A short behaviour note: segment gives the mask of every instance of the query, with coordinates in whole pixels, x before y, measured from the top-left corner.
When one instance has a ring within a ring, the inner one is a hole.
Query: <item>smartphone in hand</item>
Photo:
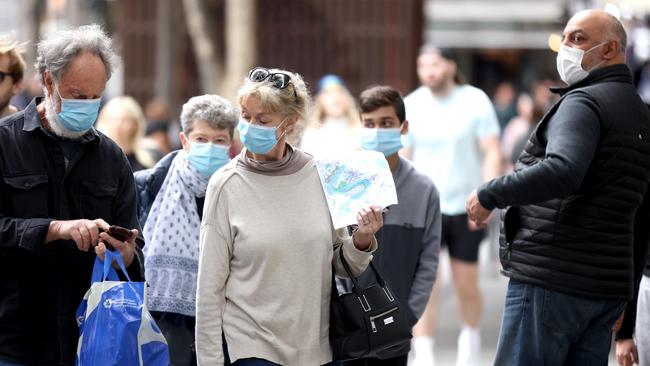
[[[123,242],[129,240],[133,234],[130,230],[120,226],[115,225],[111,225],[106,232],[108,234],[114,238]],[[109,250],[114,250],[113,246],[106,242],[103,242]],[[100,232],[104,230],[100,230]]]

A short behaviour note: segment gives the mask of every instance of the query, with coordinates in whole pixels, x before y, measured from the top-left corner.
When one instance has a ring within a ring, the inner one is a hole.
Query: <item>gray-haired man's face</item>
[[[107,82],[106,69],[102,60],[98,56],[88,53],[82,53],[71,62],[66,70],[57,84],[60,95],[56,95],[57,100],[59,97],[71,99],[96,99],[101,97],[104,91]],[[54,81],[49,73],[46,73],[44,80],[49,95],[54,95]],[[60,112],[60,100],[58,100],[56,113]]]

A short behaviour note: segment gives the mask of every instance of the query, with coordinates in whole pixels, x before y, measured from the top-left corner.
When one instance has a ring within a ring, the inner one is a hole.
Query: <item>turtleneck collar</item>
[[[245,147],[241,152],[237,163],[237,166],[245,170],[256,173],[269,176],[281,176],[294,174],[304,167],[312,158],[312,156],[296,148],[287,143],[285,155],[280,160],[274,161],[262,161],[256,160],[251,157],[247,156]]]

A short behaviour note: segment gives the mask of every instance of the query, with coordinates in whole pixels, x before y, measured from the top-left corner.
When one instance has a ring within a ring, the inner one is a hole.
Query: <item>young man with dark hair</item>
[[[415,325],[425,309],[435,280],[440,242],[441,222],[438,192],[431,179],[415,170],[409,162],[398,155],[398,151],[402,148],[401,136],[408,132],[408,123],[405,118],[405,108],[400,92],[388,86],[376,86],[363,91],[360,96],[361,121],[362,125],[361,144],[363,149],[377,151],[384,154],[394,177],[399,204],[391,206],[384,219],[384,225],[376,234],[379,245],[373,260],[397,296],[403,309],[407,312],[411,325]],[[410,343],[407,342],[377,354],[374,358],[361,359],[345,362],[345,366],[406,366]],[[368,285],[375,278],[367,270],[360,278],[361,284]]]
[[[0,119],[17,112],[19,110],[10,104],[11,98],[20,92],[26,65],[20,50],[21,46],[17,41],[8,39],[0,39]]]

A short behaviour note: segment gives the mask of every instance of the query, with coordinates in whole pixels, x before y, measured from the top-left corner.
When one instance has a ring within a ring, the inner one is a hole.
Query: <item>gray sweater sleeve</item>
[[[427,305],[436,277],[438,265],[441,235],[441,218],[439,194],[435,186],[429,196],[425,222],[425,227],[423,241],[413,282],[409,298],[409,305],[417,319],[421,317]]]
[[[579,188],[595,154],[600,136],[600,116],[598,106],[592,98],[583,92],[574,92],[565,97],[555,113],[548,122],[546,133],[547,144],[545,157],[538,163],[515,172],[495,179],[482,185],[478,190],[479,201],[486,209],[502,208],[513,205],[524,205],[542,202],[556,198],[564,197]]]

